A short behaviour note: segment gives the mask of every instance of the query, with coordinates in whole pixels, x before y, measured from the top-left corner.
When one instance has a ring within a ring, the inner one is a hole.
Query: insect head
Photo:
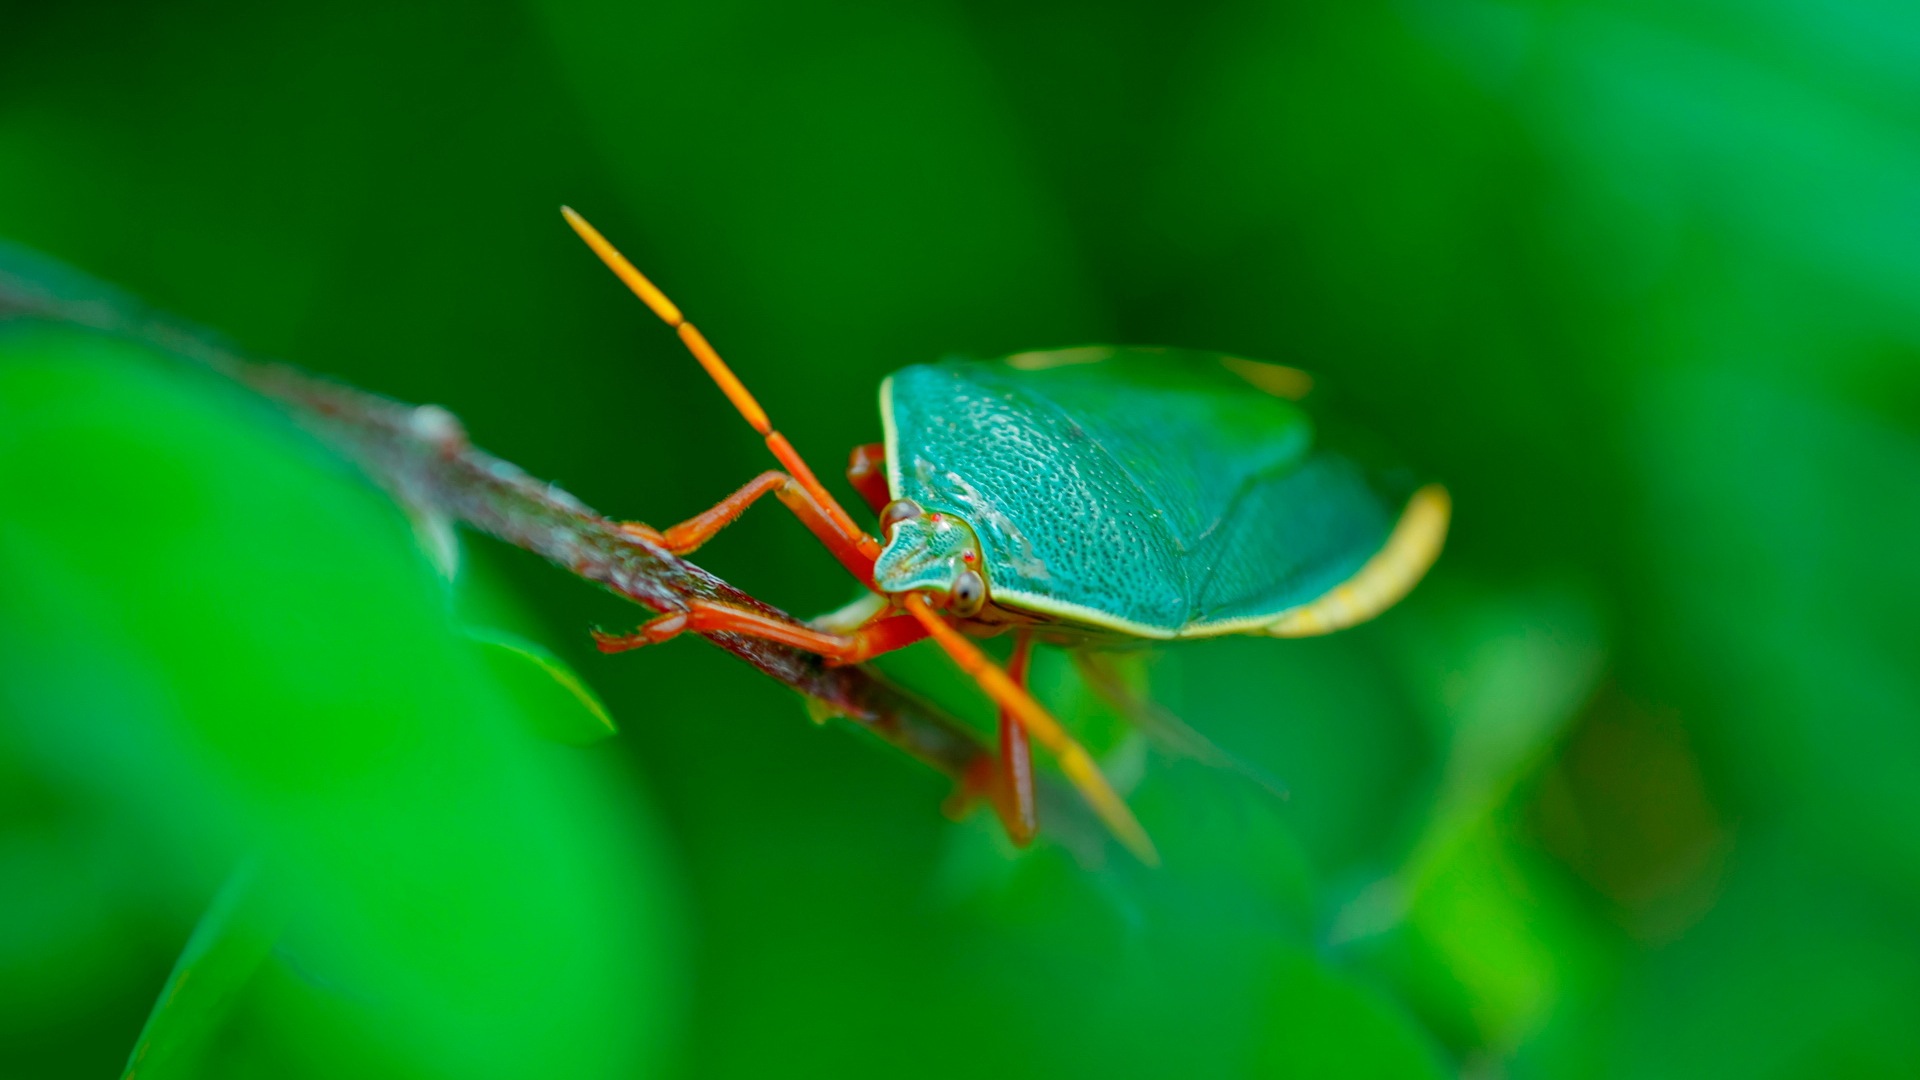
[[[972,528],[962,519],[949,513],[929,512],[911,500],[900,499],[888,504],[880,516],[887,543],[874,566],[875,583],[889,595],[920,591],[955,615],[966,617],[979,613],[988,594],[979,542]]]

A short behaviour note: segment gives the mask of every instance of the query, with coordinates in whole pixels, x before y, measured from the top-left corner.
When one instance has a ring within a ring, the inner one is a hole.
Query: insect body
[[[851,664],[931,636],[1001,708],[998,770],[968,779],[969,793],[989,799],[1017,843],[1036,830],[1028,738],[1040,742],[1117,836],[1148,862],[1156,857],[1145,833],[1086,752],[1023,687],[1032,638],[1075,644],[1243,633],[1300,636],[1329,632],[1372,617],[1406,594],[1438,556],[1450,516],[1447,491],[1377,462],[1361,443],[1330,429],[1306,407],[1312,380],[1293,369],[1191,351],[1096,347],[906,367],[880,389],[885,443],[854,448],[847,477],[880,521],[878,538],[855,524],[697,329],[587,222],[565,209],[568,222],[623,281],[673,328],[787,470],[766,472],[705,513],[664,531],[635,523],[628,530],[679,553],[693,550],[767,493],[776,495],[872,594],[855,621],[802,627],[704,600],[661,615],[630,635],[596,635],[607,652],[662,642],[686,631],[741,633],[791,645]],[[968,640],[1010,631],[1016,635],[1012,659],[1003,670]]]
[[[1448,518],[1447,495],[1437,484],[1416,489],[1405,470],[1376,466],[1330,442],[1301,402],[1260,389],[1234,370],[1294,376],[1285,386],[1303,398],[1310,383],[1301,372],[1193,351],[1096,347],[1019,355],[1004,360],[912,366],[889,378],[880,391],[884,423],[891,537],[876,566],[876,582],[885,593],[954,588],[929,567],[958,545],[971,557],[960,565],[985,579],[976,622],[1036,624],[1055,638],[1184,638],[1243,633],[1301,636],[1333,630],[1367,619],[1403,596],[1437,556]]]

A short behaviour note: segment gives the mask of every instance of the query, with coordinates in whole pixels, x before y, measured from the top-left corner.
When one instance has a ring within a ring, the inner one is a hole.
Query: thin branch
[[[688,561],[620,528],[566,492],[472,445],[455,416],[436,406],[412,406],[283,366],[246,360],[199,330],[146,311],[131,299],[16,249],[0,248],[0,319],[22,316],[78,324],[162,349],[231,377],[283,406],[294,418],[351,459],[414,514],[433,522],[457,521],[537,554],[575,575],[656,612],[684,610],[691,599],[716,600],[797,622]],[[729,633],[710,633],[708,641],[815,702],[816,711],[847,718],[957,781],[991,751],[969,727],[862,666],[829,667],[821,658],[790,647]],[[1056,783],[1039,791],[1047,834],[1087,857],[1104,846],[1104,836],[1081,806]]]

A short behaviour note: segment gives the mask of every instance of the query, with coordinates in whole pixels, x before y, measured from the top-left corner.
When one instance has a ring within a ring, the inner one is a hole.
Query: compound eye
[[[880,519],[883,529],[890,533],[893,526],[900,522],[921,516],[924,512],[920,505],[910,499],[898,499],[887,504],[881,512]]]
[[[976,571],[966,570],[956,576],[951,589],[950,611],[963,617],[977,614],[982,607],[986,598],[986,586],[983,578]]]

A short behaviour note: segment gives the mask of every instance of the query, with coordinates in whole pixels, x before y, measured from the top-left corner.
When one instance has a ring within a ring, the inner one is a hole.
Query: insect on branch
[[[655,612],[684,611],[691,600],[712,600],[797,622],[696,565],[617,526],[560,488],[472,445],[457,418],[439,406],[413,406],[305,373],[286,365],[255,362],[217,345],[203,332],[145,313],[136,303],[86,282],[99,295],[81,298],[63,295],[0,261],[0,319],[23,317],[75,324],[146,344],[219,372],[276,402],[298,422],[354,462],[420,520],[438,524],[459,522],[548,559],[551,563]],[[811,700],[817,711],[844,717],[957,781],[993,752],[965,724],[861,666],[830,666],[817,656],[783,645],[728,633],[704,634],[713,644]],[[1047,784],[1039,793],[1050,836],[1086,856],[1104,844],[1102,831],[1059,785]]]

